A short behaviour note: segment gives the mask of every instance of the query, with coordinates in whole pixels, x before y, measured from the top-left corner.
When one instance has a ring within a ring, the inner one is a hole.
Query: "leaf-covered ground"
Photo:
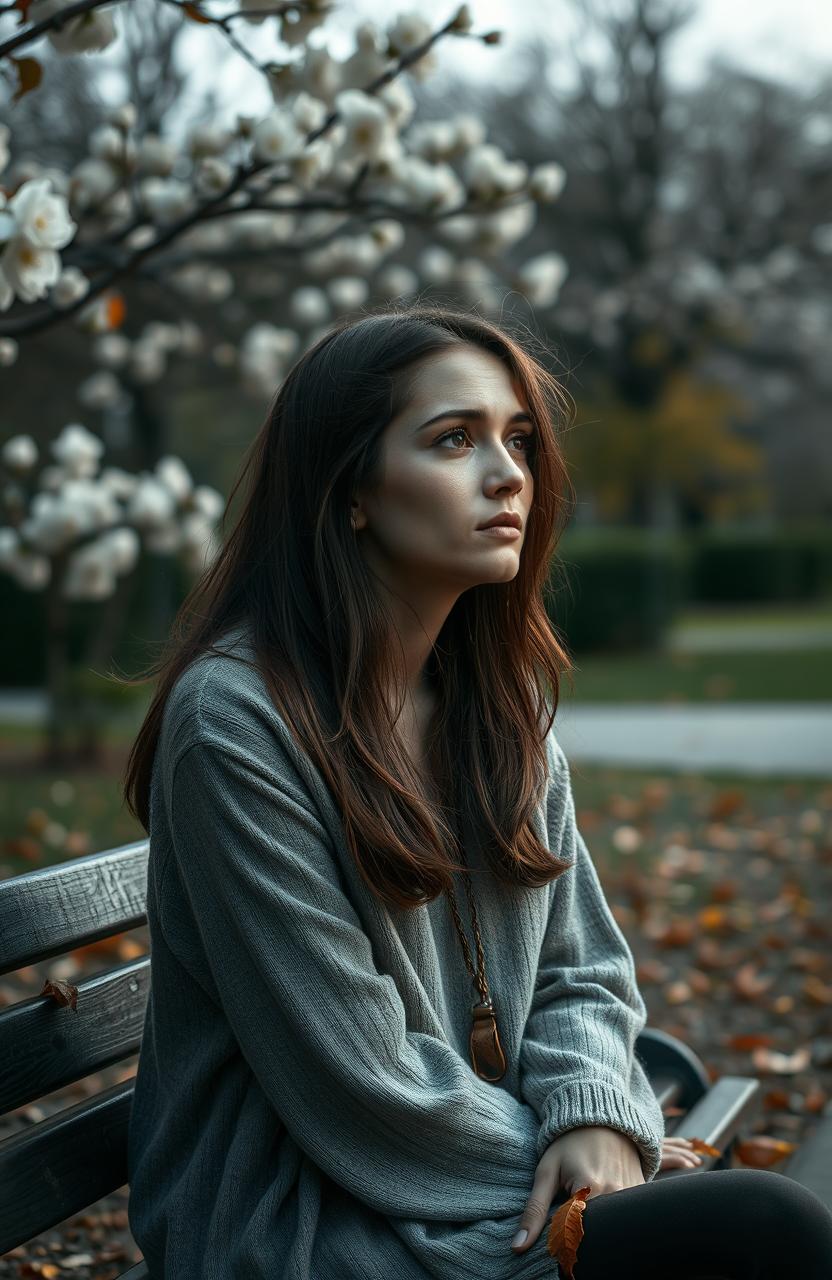
[[[782,1170],[790,1148],[805,1138],[832,1092],[832,783],[766,780],[754,782],[573,767],[572,776],[580,829],[594,857],[613,911],[633,950],[650,1024],[682,1038],[700,1055],[713,1079],[725,1074],[754,1075],[762,1081],[763,1103],[759,1119],[739,1149],[746,1163]],[[115,1277],[140,1257],[127,1225],[126,1188],[0,1259],[0,1276]],[[141,929],[0,979],[0,1005],[37,995],[47,977],[72,982],[146,951],[148,931]],[[16,832],[5,839],[2,862],[4,875],[56,859],[55,845],[42,840],[54,816],[49,799],[35,814],[19,810]],[[0,1138],[135,1073],[135,1057],[0,1119]],[[93,815],[98,837],[88,845],[83,809],[69,807],[60,825],[76,833],[77,853],[101,846],[100,810]],[[98,799],[111,782],[98,779]]]

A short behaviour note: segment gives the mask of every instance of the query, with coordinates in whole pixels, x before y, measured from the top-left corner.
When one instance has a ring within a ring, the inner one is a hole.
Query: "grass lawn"
[[[832,701],[832,653],[831,649],[814,649],[712,653],[659,653],[612,657],[604,655],[574,654],[573,691],[568,680],[562,682],[562,697],[577,702],[665,702],[692,703],[738,701]]]

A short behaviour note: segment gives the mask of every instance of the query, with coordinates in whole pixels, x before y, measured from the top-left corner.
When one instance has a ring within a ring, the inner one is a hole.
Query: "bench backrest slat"
[[[0,1116],[122,1059],[139,1050],[150,983],[150,959],[144,956],[77,983],[76,1009],[58,1004],[51,996],[37,996],[10,1007],[0,1013]]]
[[[145,913],[149,840],[145,839],[122,847],[70,860],[0,881],[0,975],[91,942],[145,924]]]

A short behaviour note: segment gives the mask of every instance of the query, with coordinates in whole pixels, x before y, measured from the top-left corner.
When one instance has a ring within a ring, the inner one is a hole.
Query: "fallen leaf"
[[[46,979],[39,995],[52,997],[60,1006],[70,1006],[75,1012],[77,1008],[78,990],[77,986],[59,979],[54,980]]]
[[[767,1169],[794,1152],[797,1148],[797,1144],[788,1142],[763,1135],[756,1135],[735,1143],[734,1150],[737,1158],[742,1164],[752,1168]]]
[[[586,1205],[586,1196],[591,1192],[591,1187],[587,1186],[578,1190],[554,1213],[547,1235],[547,1247],[549,1254],[555,1258],[564,1274],[564,1280],[574,1280],[573,1269],[576,1263],[577,1250],[584,1234],[583,1215]]]

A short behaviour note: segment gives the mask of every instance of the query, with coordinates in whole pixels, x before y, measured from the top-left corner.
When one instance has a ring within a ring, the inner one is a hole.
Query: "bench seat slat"
[[[101,853],[73,859],[0,881],[0,975],[100,939],[146,924],[145,913],[149,840],[145,839]]]
[[[0,1113],[5,1114],[139,1051],[150,982],[150,959],[146,957],[131,961],[77,983],[78,995],[76,1008],[58,1005],[53,998],[39,995],[0,1011]]]
[[[719,1157],[702,1154],[702,1164],[693,1169],[666,1169],[655,1176],[662,1179],[682,1174],[701,1172],[721,1164],[726,1148],[740,1132],[750,1127],[759,1112],[761,1101],[760,1081],[755,1077],[724,1076],[714,1083],[703,1097],[672,1125],[668,1124],[668,1133],[678,1137],[692,1138],[697,1137],[724,1153]]]
[[[64,1221],[127,1183],[127,1137],[134,1085],[132,1078],[0,1142],[0,1250],[0,1255]]]
[[[832,1103],[828,1103],[822,1116],[786,1165],[784,1173],[813,1192],[832,1210]]]

